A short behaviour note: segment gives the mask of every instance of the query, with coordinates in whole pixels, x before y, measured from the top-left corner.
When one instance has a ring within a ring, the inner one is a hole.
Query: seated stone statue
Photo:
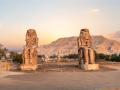
[[[25,70],[30,70],[28,69],[35,70],[37,67],[36,68],[37,64],[37,52],[38,42],[38,38],[36,33],[34,29],[29,29],[28,31],[27,29],[26,38],[26,44],[23,51],[23,62],[22,69]]]
[[[81,31],[79,37],[77,38],[78,48],[79,57],[80,57],[79,63],[80,67],[82,65],[83,66],[84,65],[95,64],[95,53],[93,48],[92,47],[92,38],[91,37],[88,29],[81,29]]]

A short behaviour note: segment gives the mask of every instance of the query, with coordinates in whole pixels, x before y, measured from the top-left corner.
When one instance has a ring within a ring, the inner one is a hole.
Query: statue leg
[[[84,47],[84,58],[85,64],[89,64],[89,59],[88,48],[86,47]]]
[[[37,60],[37,53],[36,48],[32,48],[30,52],[30,63],[34,65],[34,64],[38,63],[36,62]]]
[[[33,62],[33,49],[30,49],[30,64],[34,63]]]
[[[89,54],[90,60],[90,64],[94,64],[95,62],[95,53],[93,49],[89,48]]]
[[[36,65],[37,63],[37,50],[38,49],[34,48],[34,56],[33,54],[34,58],[33,64]]]
[[[29,64],[29,49],[28,48],[24,48],[23,55],[24,64]]]
[[[79,48],[78,52],[79,54],[79,65],[84,64],[84,59],[83,61],[84,57],[84,51],[83,53],[84,49],[83,48]]]
[[[22,61],[23,59],[22,63],[25,64],[25,48],[24,48],[22,56]]]

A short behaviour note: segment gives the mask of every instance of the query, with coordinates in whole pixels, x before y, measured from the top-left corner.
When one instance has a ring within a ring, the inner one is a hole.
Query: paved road
[[[21,75],[12,75],[3,78],[2,76],[0,79],[0,90],[120,90],[120,70],[116,71],[100,72],[39,72],[29,73]]]

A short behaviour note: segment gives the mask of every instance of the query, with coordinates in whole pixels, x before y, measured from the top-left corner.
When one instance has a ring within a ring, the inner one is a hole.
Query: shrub
[[[64,55],[62,58],[74,59],[78,59],[79,57],[79,55],[77,54],[71,54],[67,55]]]
[[[22,63],[22,54],[16,54],[13,58],[13,62],[20,63]]]
[[[11,52],[11,56],[10,57],[12,58],[13,62],[18,63],[22,63],[23,59],[22,61],[22,54],[19,54],[15,52]]]
[[[111,56],[111,61],[113,61],[120,62],[120,55],[114,54],[112,55]]]
[[[109,61],[111,61],[120,62],[120,55],[115,54],[109,55],[104,54],[100,53],[101,54],[95,54],[97,55],[97,59],[103,59]]]
[[[58,56],[54,54],[55,55],[50,56],[50,58],[57,58]]]

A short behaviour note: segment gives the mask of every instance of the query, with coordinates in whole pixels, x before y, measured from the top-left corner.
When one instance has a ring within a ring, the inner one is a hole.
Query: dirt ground
[[[39,65],[39,67],[38,71],[41,72],[87,72],[85,71],[80,69],[78,65],[78,61],[73,61],[69,62],[53,62],[43,63]],[[99,72],[110,71],[117,70],[117,69],[112,67],[114,65],[115,65],[119,66],[120,64],[116,63],[117,64],[113,64],[109,63],[109,64],[105,62],[103,63],[104,62],[99,62],[100,70],[98,71],[92,71],[95,72]],[[110,65],[111,67],[107,67]]]
[[[11,72],[6,72],[6,74],[2,75],[2,73],[0,73],[2,76],[0,76],[0,90],[120,90],[120,64],[112,64],[100,63],[100,70],[98,71],[85,71],[78,68],[77,63],[78,62],[72,62],[68,63],[64,62],[60,63],[60,62],[58,63],[47,63],[41,64],[39,69],[35,72],[31,71],[32,72],[14,72],[10,74],[9,73]]]

